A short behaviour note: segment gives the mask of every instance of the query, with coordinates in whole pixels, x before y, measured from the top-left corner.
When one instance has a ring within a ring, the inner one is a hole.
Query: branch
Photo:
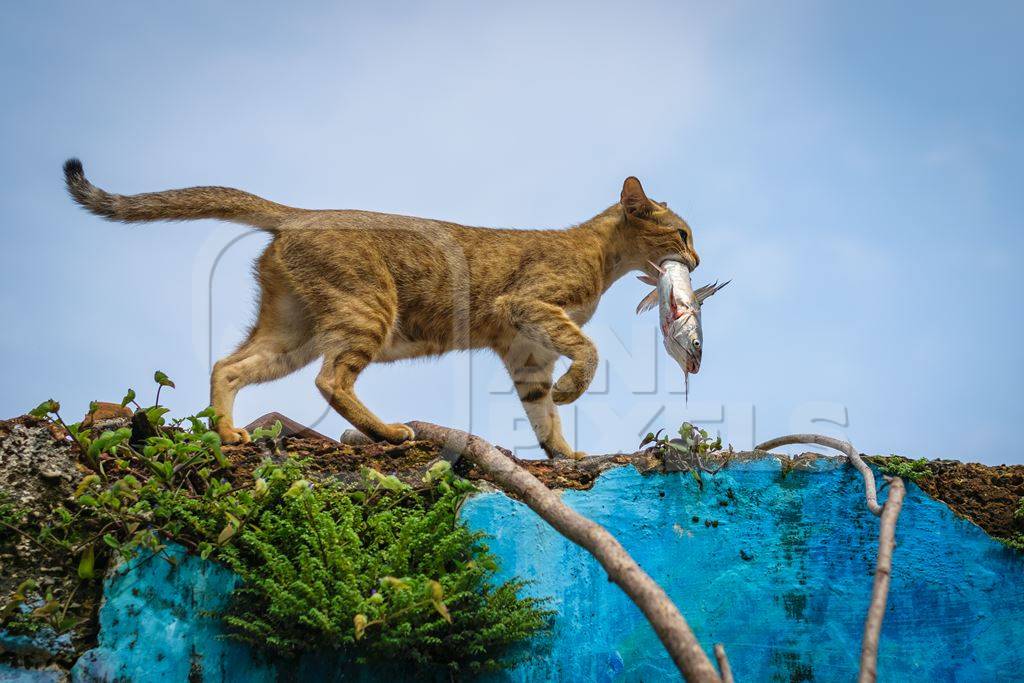
[[[892,555],[895,544],[895,529],[905,494],[905,484],[900,477],[887,478],[890,483],[889,497],[883,507],[878,504],[873,473],[850,443],[829,437],[811,434],[796,434],[773,439],[756,446],[755,450],[767,451],[780,446],[802,443],[821,445],[844,452],[863,477],[867,507],[875,516],[880,516],[879,547],[871,598],[864,629],[858,683],[874,683],[877,678],[877,658],[882,622],[884,617],[891,574]]]
[[[721,643],[716,643],[714,647],[714,653],[718,662],[719,668],[721,675],[722,683],[734,683],[733,675],[731,669],[724,647]]]
[[[849,460],[860,473],[864,480],[866,502],[870,511],[877,516],[881,515],[883,507],[878,504],[873,473],[854,447],[850,443],[826,436],[813,434],[794,434],[773,439],[756,446],[754,450],[769,451],[780,446],[796,444],[815,444],[838,450],[846,454]]]
[[[423,422],[415,421],[408,423],[417,436],[443,445],[446,449],[458,453],[486,473],[507,492],[517,496],[561,534],[586,550],[598,560],[605,569],[610,580],[616,583],[643,612],[678,668],[687,681],[721,683],[720,677],[680,612],[661,587],[650,578],[606,529],[569,508],[560,498],[530,473],[481,438],[462,431]]]
[[[877,657],[882,623],[884,616],[891,573],[892,555],[895,544],[895,528],[905,494],[905,487],[901,478],[895,477],[890,480],[889,495],[881,514],[879,548],[871,600],[865,624],[861,653],[859,683],[874,683],[877,678]]]

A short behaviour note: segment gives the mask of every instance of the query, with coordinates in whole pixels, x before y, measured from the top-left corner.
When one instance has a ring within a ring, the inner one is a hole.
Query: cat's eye
[[[679,230],[678,233],[684,244],[688,244],[688,237],[686,232],[682,230]]]

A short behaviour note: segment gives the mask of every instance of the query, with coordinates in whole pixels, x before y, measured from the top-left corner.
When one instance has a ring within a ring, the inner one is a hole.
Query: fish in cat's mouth
[[[670,356],[678,362],[686,376],[699,372],[702,356],[701,303],[726,285],[728,281],[720,285],[716,283],[693,290],[690,281],[690,264],[674,256],[662,260],[660,264],[650,264],[657,276],[646,275],[638,276],[640,280],[656,287],[638,304],[637,313],[653,308],[657,304],[659,308],[659,320],[665,347]]]

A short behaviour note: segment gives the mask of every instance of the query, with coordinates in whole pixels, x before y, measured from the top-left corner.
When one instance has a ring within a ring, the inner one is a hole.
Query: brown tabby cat
[[[306,210],[281,205],[239,190],[221,187],[199,187],[125,196],[106,193],[86,180],[80,160],[70,159],[64,168],[68,190],[75,201],[96,215],[123,222],[216,218],[255,226],[275,236],[256,264],[261,293],[258,318],[248,338],[234,353],[215,364],[211,379],[211,402],[219,418],[217,429],[225,443],[248,441],[249,435],[232,423],[234,396],[245,385],[278,379],[322,356],[324,362],[315,384],[333,408],[367,436],[397,443],[415,436],[407,425],[384,423],[355,396],[354,382],[368,364],[477,348],[491,348],[504,361],[541,446],[550,457],[579,457],[563,436],[555,404],[571,403],[585,391],[595,374],[598,356],[594,345],[579,327],[591,318],[602,294],[624,274],[638,269],[656,278],[653,263],[676,258],[694,269],[699,262],[689,225],[664,204],[649,200],[636,177],[625,179],[620,201],[583,224],[564,230],[522,230],[475,228],[434,220],[351,210]],[[552,385],[553,365],[560,355],[572,360],[569,369]]]

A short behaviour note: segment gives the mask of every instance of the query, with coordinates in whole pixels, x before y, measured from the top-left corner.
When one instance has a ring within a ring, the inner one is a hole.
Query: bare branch
[[[884,617],[891,574],[892,555],[895,544],[895,527],[902,506],[905,493],[904,482],[898,476],[890,479],[889,494],[881,516],[879,546],[877,561],[871,600],[865,624],[861,653],[859,683],[874,683],[877,678],[877,658],[882,622]]]
[[[721,643],[716,643],[714,647],[714,651],[721,674],[722,683],[734,683],[734,681],[731,669],[724,647]]]
[[[458,453],[486,473],[507,492],[519,498],[560,533],[586,550],[598,560],[607,572],[609,579],[619,585],[645,615],[678,668],[687,681],[721,683],[720,677],[682,615],[661,587],[650,578],[606,529],[576,512],[563,503],[560,497],[549,489],[531,474],[484,440],[465,432],[423,422],[408,422],[418,437],[443,444],[445,448]]]
[[[848,442],[826,436],[813,434],[794,434],[773,439],[756,446],[754,450],[769,451],[780,446],[796,444],[813,444],[825,446],[844,453],[862,476],[864,481],[867,506],[872,513],[878,516],[882,514],[882,506],[878,505],[874,477],[871,470],[854,447]]]

